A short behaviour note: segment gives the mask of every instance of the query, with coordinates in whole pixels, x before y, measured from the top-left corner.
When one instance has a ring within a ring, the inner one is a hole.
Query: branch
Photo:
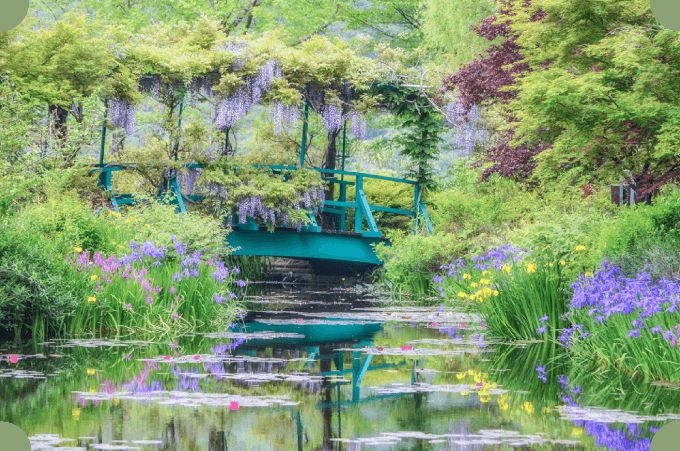
[[[393,8],[406,22],[409,25],[414,29],[420,29],[421,25],[421,24],[415,17],[415,16],[408,13],[402,8],[395,6],[393,6]]]
[[[381,34],[393,39],[396,39],[396,36],[381,29],[376,26],[373,25],[364,20],[359,18],[355,18],[358,22],[376,31]]]
[[[314,31],[307,35],[302,37],[298,41],[295,45],[298,45],[308,40],[314,36],[323,32],[331,25],[334,23],[336,18],[339,11],[340,6],[341,5],[337,4],[334,12],[331,19],[329,20]]]
[[[248,27],[250,26],[250,22],[252,22],[252,10],[261,4],[265,0],[250,0],[250,3],[246,5],[237,17],[233,21],[230,27],[228,27],[228,31],[231,31],[235,29],[245,20],[250,16]]]

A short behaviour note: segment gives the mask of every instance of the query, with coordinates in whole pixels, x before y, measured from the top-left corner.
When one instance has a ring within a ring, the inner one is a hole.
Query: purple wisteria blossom
[[[214,122],[217,127],[223,130],[233,127],[239,120],[246,116],[253,106],[258,104],[266,94],[270,91],[273,79],[281,77],[281,71],[278,67],[275,62],[270,60],[261,68],[255,76],[247,78],[239,88],[232,94],[217,101],[213,117]]]
[[[130,134],[134,133],[136,127],[135,108],[134,104],[128,100],[119,98],[113,98],[108,101],[108,119],[112,126],[115,127],[122,128],[126,134]]]
[[[324,105],[321,110],[321,116],[325,127],[329,133],[334,133],[338,131],[343,125],[343,118],[342,109],[338,106],[332,103]]]
[[[450,103],[446,106],[445,111],[446,122],[455,131],[455,146],[462,151],[464,155],[471,155],[477,145],[486,142],[489,137],[489,132],[482,124],[482,119],[477,105],[472,105],[468,110],[458,101]]]
[[[365,115],[363,113],[355,112],[350,113],[351,121],[351,129],[352,133],[356,139],[362,140],[366,139],[367,135],[367,123]]]
[[[289,106],[281,102],[276,102],[271,108],[271,112],[274,122],[275,134],[280,135],[289,130],[295,128],[300,119],[299,107],[295,105],[293,106]]]
[[[294,224],[291,224],[289,216],[287,212],[290,209],[301,210],[302,207],[316,214],[323,204],[325,197],[325,193],[323,187],[319,186],[314,186],[308,191],[297,193],[297,200],[285,205],[271,205],[261,197],[254,195],[239,197],[236,201],[236,206],[240,224],[246,224],[249,218],[267,225],[289,227],[293,225],[297,228],[301,228],[302,223],[298,221]]]

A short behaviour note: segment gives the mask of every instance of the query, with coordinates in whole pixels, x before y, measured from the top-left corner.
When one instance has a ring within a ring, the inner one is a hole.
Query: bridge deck
[[[385,238],[377,237],[367,237],[357,233],[321,231],[323,232],[298,231],[291,229],[277,229],[271,233],[264,230],[243,230],[236,228],[227,237],[228,244],[236,249],[232,254],[238,256],[259,256],[322,260],[348,262],[372,265],[379,265],[383,262],[377,257],[374,251],[374,245],[388,242]]]

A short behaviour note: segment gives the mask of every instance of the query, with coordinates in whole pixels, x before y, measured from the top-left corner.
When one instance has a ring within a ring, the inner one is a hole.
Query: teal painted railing
[[[414,234],[424,226],[428,232],[432,232],[432,225],[422,199],[422,188],[418,182],[406,179],[381,175],[334,169],[306,168],[319,172],[325,183],[339,184],[339,193],[337,199],[325,200],[321,212],[338,216],[338,232],[347,232],[347,219],[353,211],[354,217],[353,232],[365,237],[378,238],[383,236],[372,212],[379,212],[415,218]],[[365,180],[377,180],[408,185],[413,188],[413,203],[410,209],[396,208],[371,204],[365,191]],[[114,194],[113,173],[133,168],[133,164],[99,164],[95,165],[92,173],[99,172],[99,185],[111,194],[112,207],[117,211],[120,206],[135,204],[135,197],[129,194]],[[170,193],[179,213],[187,212],[185,200],[194,202],[202,200],[201,195],[183,195],[176,176],[172,176],[167,182],[163,190],[159,191],[159,197]],[[258,230],[260,226],[249,218],[245,224],[241,224],[236,215],[232,213],[232,225],[247,230]],[[276,174],[299,169],[295,166],[273,165],[255,165],[259,168],[266,168]],[[307,232],[322,232],[321,228],[318,224],[315,215],[309,211],[310,223],[303,229]],[[191,169],[202,168],[200,164],[190,164],[185,167]],[[349,196],[350,187],[354,187],[354,197]]]

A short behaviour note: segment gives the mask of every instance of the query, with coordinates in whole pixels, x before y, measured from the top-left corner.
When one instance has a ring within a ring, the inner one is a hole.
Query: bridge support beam
[[[227,237],[227,242],[233,248],[237,248],[232,255],[239,256],[261,256],[349,262],[373,265],[379,265],[383,263],[375,254],[373,245],[387,241],[382,238],[360,236],[362,235],[300,231],[285,229],[278,229],[271,233],[264,230],[257,231],[251,230],[234,229]]]

